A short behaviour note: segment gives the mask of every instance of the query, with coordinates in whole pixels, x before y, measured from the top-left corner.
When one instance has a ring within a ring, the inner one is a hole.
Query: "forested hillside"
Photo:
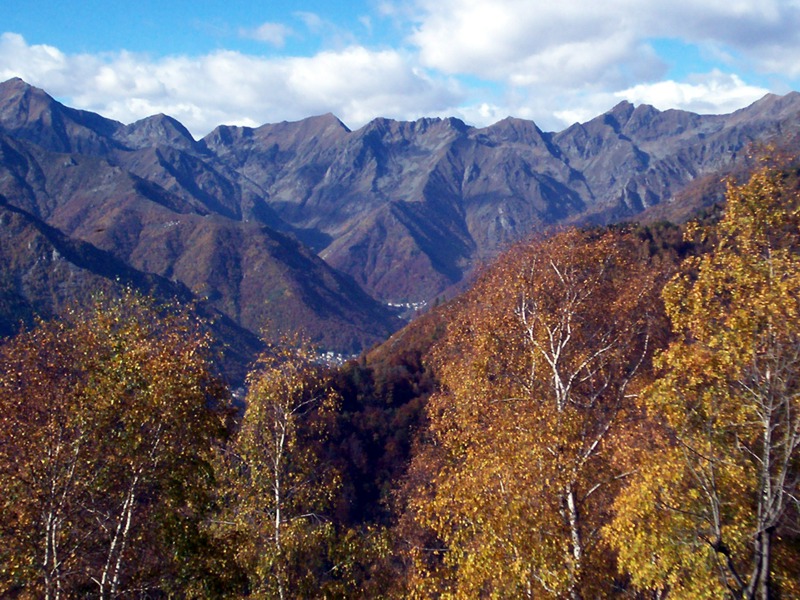
[[[761,158],[750,175],[729,185],[725,203],[683,228],[668,224],[566,229],[517,244],[480,272],[467,292],[417,319],[379,347],[340,367],[323,366],[309,341],[294,335],[267,346],[249,371],[245,397],[234,400],[216,373],[208,325],[187,305],[161,305],[129,289],[119,297],[97,296],[91,309],[75,309],[9,338],[0,347],[0,415],[5,433],[0,444],[0,596],[12,598],[526,598],[800,598],[800,250],[800,169],[795,159]]]

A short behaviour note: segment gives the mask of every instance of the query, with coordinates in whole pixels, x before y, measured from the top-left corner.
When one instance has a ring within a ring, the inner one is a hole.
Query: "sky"
[[[380,116],[401,120],[455,116],[474,126],[485,127],[508,116],[534,120],[544,131],[561,131],[573,123],[587,121],[623,101],[708,114],[730,113],[770,93],[783,94],[800,89],[800,0],[414,0],[286,1],[110,0],[54,1],[5,0],[0,15],[0,82],[18,76],[72,107],[90,110],[126,124],[160,112],[178,119],[199,139],[219,124],[257,126],[332,112],[353,130]]]

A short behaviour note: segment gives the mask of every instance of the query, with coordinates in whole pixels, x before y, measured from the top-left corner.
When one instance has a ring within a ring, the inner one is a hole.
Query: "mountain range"
[[[509,118],[483,129],[469,126],[457,119],[428,118],[409,123],[379,118],[352,132],[332,114],[252,128],[221,125],[198,141],[175,119],[159,114],[128,125],[66,106],[18,78],[0,84],[0,324],[0,333],[11,331],[17,318],[50,313],[103,282],[128,281],[160,294],[193,299],[250,344],[254,338],[301,330],[328,350],[350,354],[382,340],[401,325],[400,312],[427,304],[461,286],[472,271],[515,241],[558,226],[663,217],[679,220],[716,197],[691,192],[709,179],[715,182],[745,163],[753,144],[795,144],[800,137],[800,94],[768,95],[751,106],[727,115],[702,115],[623,102],[593,120],[556,132],[544,132],[531,121]]]

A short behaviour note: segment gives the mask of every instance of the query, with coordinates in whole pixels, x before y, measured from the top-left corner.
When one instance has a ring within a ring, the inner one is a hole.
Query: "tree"
[[[67,579],[78,569],[78,534],[67,525],[76,519],[78,504],[75,500],[76,490],[86,481],[74,475],[91,437],[85,420],[89,413],[81,390],[87,382],[82,367],[88,360],[90,343],[78,348],[69,343],[68,327],[63,323],[41,324],[28,334],[19,336],[1,348],[0,403],[3,437],[0,447],[0,482],[2,510],[0,556],[3,595],[14,590],[26,591],[31,598],[38,594],[48,599],[63,597]]]
[[[339,399],[329,386],[328,375],[311,349],[304,344],[285,342],[262,353],[247,380],[246,408],[238,434],[227,450],[224,458],[228,474],[226,508],[218,535],[236,539],[239,547],[238,558],[250,578],[249,593],[252,597],[283,598],[318,593],[324,579],[322,572],[335,532],[329,516],[340,483],[337,473],[321,460],[319,444],[326,438]]]
[[[466,297],[435,357],[443,390],[429,401],[429,442],[416,457],[411,476],[420,481],[407,503],[418,524],[435,532],[438,540],[433,547],[411,549],[417,560],[417,593],[423,596],[434,593],[449,597],[580,597],[609,591],[599,574],[614,570],[598,533],[625,471],[615,460],[615,449],[624,444],[631,392],[650,355],[656,285],[634,239],[623,233],[568,231],[533,244],[519,246],[494,265]]]
[[[0,416],[4,432],[0,452],[0,483],[3,520],[0,526],[0,552],[5,552],[0,578],[0,592],[33,597],[57,598],[91,594],[105,599],[131,591],[189,589],[201,575],[191,572],[190,552],[200,543],[199,527],[213,481],[210,465],[212,446],[224,432],[220,410],[225,390],[211,374],[207,353],[209,341],[192,315],[176,307],[157,307],[148,299],[128,290],[117,301],[101,298],[87,313],[71,311],[55,322],[39,322],[31,331],[18,335],[0,348]]]
[[[660,375],[644,397],[651,419],[664,425],[660,450],[645,455],[641,469],[615,504],[616,517],[607,534],[619,550],[621,563],[637,587],[665,592],[676,598],[773,598],[799,594],[800,557],[792,524],[796,520],[798,483],[800,476],[800,280],[800,203],[796,176],[768,164],[755,171],[747,184],[729,186],[725,213],[718,225],[704,232],[715,242],[711,254],[685,261],[680,274],[663,292],[676,339],[659,358]]]

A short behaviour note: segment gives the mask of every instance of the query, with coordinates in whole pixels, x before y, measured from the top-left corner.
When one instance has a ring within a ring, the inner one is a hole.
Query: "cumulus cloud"
[[[618,6],[625,3],[616,0],[600,3],[587,3],[580,0],[562,0],[556,3],[525,0],[437,0],[420,2],[421,18],[409,40],[419,48],[421,61],[427,66],[451,73],[465,73],[518,85],[548,84],[572,87],[586,83],[586,79],[603,80],[625,60],[629,70],[656,74],[663,69],[663,64],[651,55],[639,52],[641,45]]]
[[[5,33],[0,36],[0,78],[5,80],[15,76],[27,76],[31,80],[48,81],[52,88],[64,89],[69,87],[65,80],[69,79],[67,71],[70,63],[82,71],[86,61],[95,62],[87,57],[78,57],[74,60],[68,60],[67,56],[55,47],[47,45],[40,45],[28,46],[22,36],[12,33]]]
[[[379,115],[402,119],[415,119],[459,103],[458,85],[444,78],[435,78],[412,66],[407,57],[394,50],[374,51],[354,46],[305,58],[268,58],[231,51],[218,51],[198,57],[172,56],[157,59],[127,52],[101,56],[67,55],[52,47],[28,44],[17,33],[0,35],[0,77],[4,80],[17,75],[72,104],[127,123],[161,111],[182,121],[196,136],[204,135],[218,124],[256,125],[284,120],[296,120],[324,112],[332,112],[353,128]]]
[[[795,58],[800,52],[800,3],[795,0],[678,0],[647,2],[636,0],[608,0],[599,4],[576,0],[417,0],[409,42],[418,51],[420,63],[431,70],[494,81],[506,91],[503,97],[461,108],[462,114],[471,114],[479,123],[483,115],[511,114],[536,120],[541,127],[552,130],[597,116],[624,98],[636,103],[647,102],[662,108],[678,108],[707,113],[731,112],[757,99],[769,90],[747,83],[738,73],[750,73],[752,77],[767,77],[785,92],[792,86],[785,82],[800,75],[800,63]],[[651,40],[664,39],[700,48],[699,52],[730,74],[715,69],[680,82],[669,77],[670,57],[657,55]]]
[[[423,72],[409,66],[409,60],[400,53],[392,50],[373,52],[362,47],[351,47],[339,52],[324,52],[310,58],[294,58],[286,62],[286,85],[309,105],[320,111],[331,105],[339,106],[346,120],[360,125],[377,116],[413,115],[424,116],[426,106],[429,113],[457,100],[456,88],[430,78]]]
[[[601,114],[622,100],[707,113],[725,113],[742,107],[771,91],[783,93],[799,84],[800,64],[800,0],[607,0],[599,4],[580,0],[376,0],[371,15],[359,14],[353,28],[309,12],[291,12],[296,30],[272,21],[239,33],[282,49],[292,36],[304,41],[314,39],[321,50],[310,56],[257,56],[231,50],[219,50],[197,56],[151,56],[121,51],[102,55],[68,54],[53,46],[30,44],[13,32],[0,35],[0,78],[19,76],[67,102],[127,122],[161,111],[179,119],[197,136],[222,123],[254,125],[332,112],[354,129],[379,116],[401,119],[454,115],[481,127],[510,115],[533,120],[550,132]],[[664,46],[695,49],[705,62],[695,75],[676,74],[670,56],[658,55]],[[372,39],[387,21],[404,36],[400,47],[367,47],[357,39],[358,32]]]
[[[757,86],[747,85],[737,76],[715,70],[707,74],[693,76],[689,82],[663,81],[651,84],[641,84],[616,93],[616,97],[630,101],[636,104],[650,104],[659,109],[676,108],[698,113],[713,114],[725,114],[752,103],[764,96],[770,90]]]
[[[800,66],[795,58],[800,50],[800,7],[795,0],[672,0],[668,2],[642,2],[638,0],[610,0],[600,3],[588,3],[583,0],[417,0],[417,20],[409,40],[417,47],[423,65],[450,73],[469,74],[519,86],[544,85],[554,89],[577,89],[600,82],[604,87],[632,85],[643,78],[653,80],[663,76],[667,65],[647,49],[647,40],[654,37],[679,39],[692,44],[701,43],[761,71],[799,74]]]

